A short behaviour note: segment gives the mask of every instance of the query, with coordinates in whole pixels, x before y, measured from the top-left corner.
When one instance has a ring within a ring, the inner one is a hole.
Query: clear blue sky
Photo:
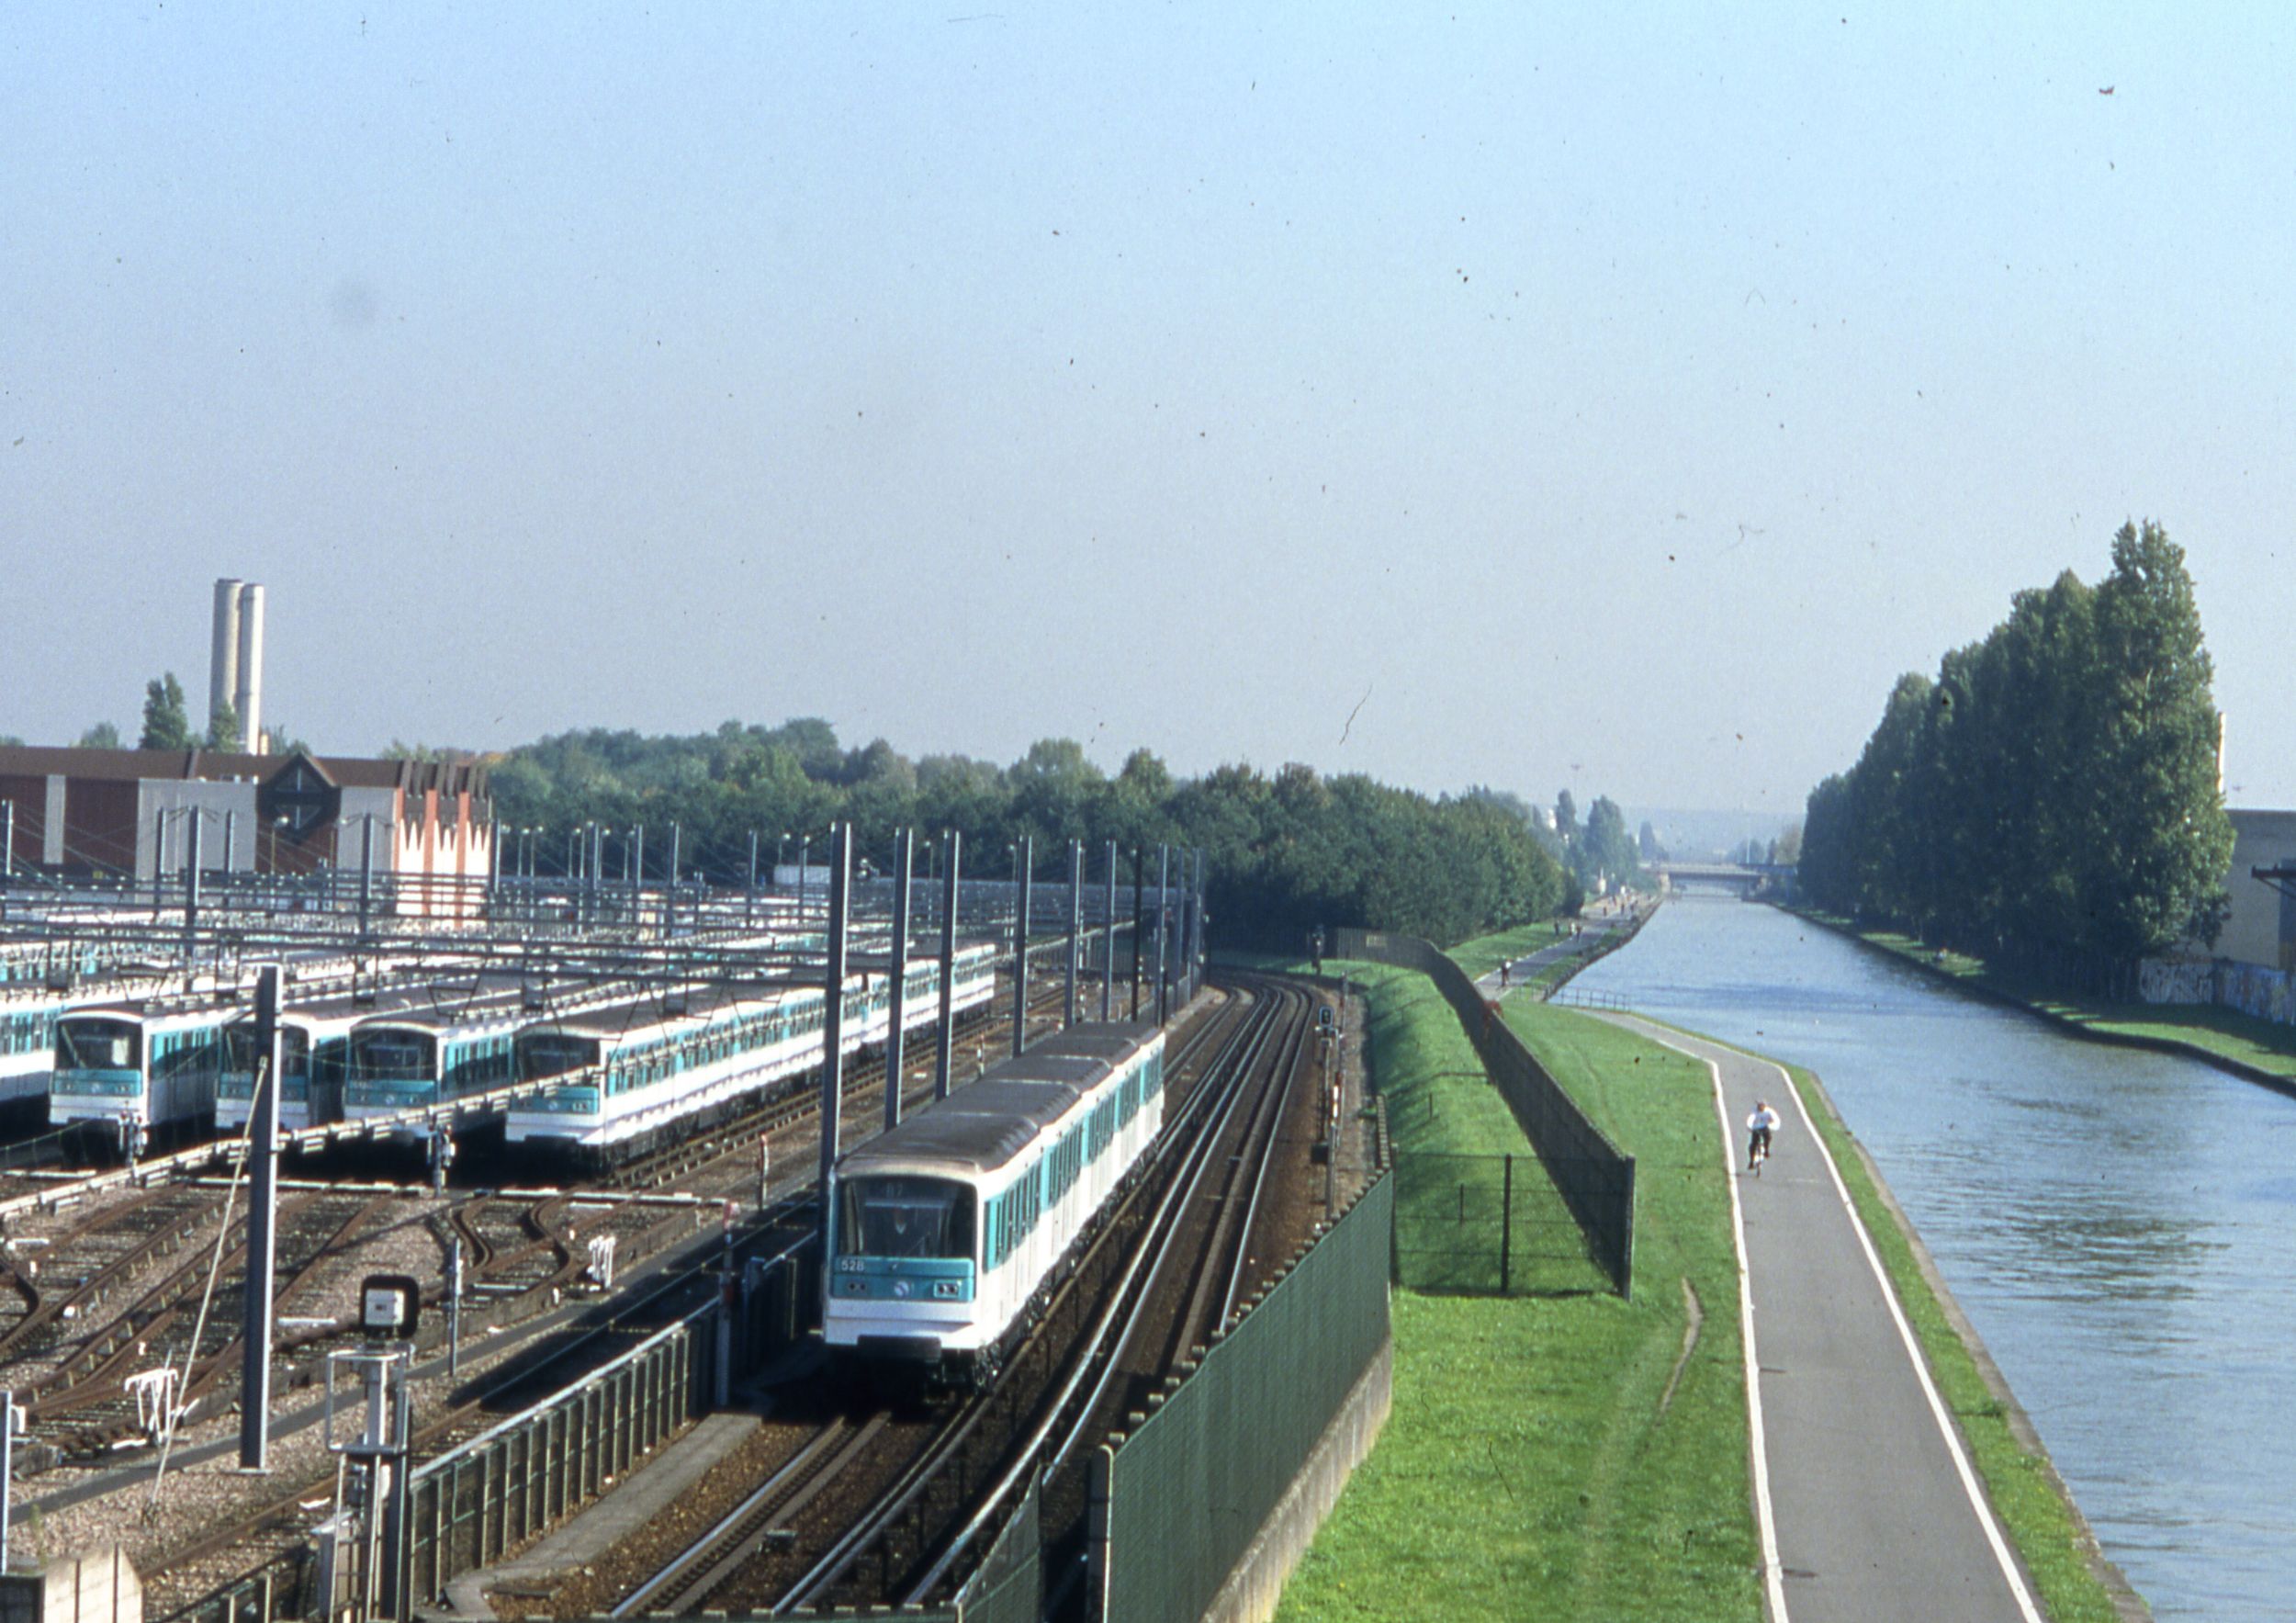
[[[2099,572],[2123,518],[2154,515],[2189,549],[2230,725],[2234,803],[2296,805],[2296,706],[2289,703],[2296,206],[2288,15],[2268,7],[1764,8],[1051,6],[966,0],[944,6],[11,7],[0,54],[0,730],[63,742],[99,718],[132,730],[145,678],[172,667],[203,703],[210,581],[231,573],[269,587],[268,712],[323,749],[364,752],[398,738],[493,748],[579,724],[678,730],[818,713],[850,740],[1014,759],[1038,736],[1076,736],[1107,765],[1144,741],[1185,772],[1235,759],[1649,804],[1786,808],[1860,748],[1893,677],[1986,631],[2020,587]]]

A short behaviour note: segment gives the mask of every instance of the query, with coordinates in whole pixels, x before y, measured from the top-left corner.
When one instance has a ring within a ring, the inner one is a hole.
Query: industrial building
[[[356,874],[370,865],[389,905],[404,916],[475,917],[493,860],[492,810],[484,767],[476,764],[212,751],[112,750],[77,748],[0,747],[0,809],[10,871],[128,876],[141,884],[180,876],[190,862],[195,838],[202,873],[306,873],[330,868]]]

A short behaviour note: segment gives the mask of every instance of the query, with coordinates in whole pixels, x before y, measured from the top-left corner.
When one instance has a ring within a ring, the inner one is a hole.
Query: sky
[[[2149,515],[2187,549],[2227,716],[2232,803],[2296,806],[2296,710],[2284,693],[2296,474],[2296,130],[2285,83],[2294,15],[2276,7],[1082,6],[958,0],[939,6],[11,6],[0,58],[0,731],[58,743],[107,718],[133,737],[145,681],[172,669],[203,704],[213,580],[267,586],[266,715],[325,752],[371,753],[396,738],[489,750],[587,725],[681,732],[817,714],[847,740],[1011,761],[1040,737],[1075,737],[1107,768],[1143,743],[1180,772],[1295,761],[1415,786],[1785,812],[1858,752],[1894,678],[1987,632],[2020,589],[2106,572],[2113,530]]]

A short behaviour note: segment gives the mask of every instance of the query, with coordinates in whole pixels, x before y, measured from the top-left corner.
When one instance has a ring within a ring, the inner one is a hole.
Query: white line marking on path
[[[1819,1151],[1907,1352],[1936,1424],[1953,1459],[1961,1482],[2025,1623],[2046,1623],[2027,1584],[1940,1394],[1894,1288],[1827,1143],[1818,1132],[1793,1076],[1774,1061],[1762,1059],[1784,1080],[1812,1142]]]
[[[1770,1488],[1749,1263],[1735,1157],[1735,1137],[1717,1064],[1679,1049],[1675,1050],[1709,1068],[1733,1218],[1733,1238],[1740,1299],[1741,1337],[1749,1417],[1753,1488],[1763,1574],[1771,1623],[1789,1623]]]
[[[1964,1491],[2025,1623],[2046,1623],[2023,1577],[1938,1391],[1894,1288],[1824,1138],[1819,1134],[1792,1075],[1775,1061],[1739,1048],[1735,1051],[1776,1071],[1793,1099],[1810,1140],[1818,1150],[1883,1297]],[[1645,1023],[1644,1031],[1662,1045],[1707,1065],[1715,1085],[1717,1114],[1722,1123],[1741,1286],[1741,1308],[1746,1355],[1750,1420],[1754,1439],[1757,1507],[1775,1623],[1786,1622],[1762,1450],[1762,1433],[1750,1294],[1735,1157],[1735,1140],[1716,1064],[1681,1046]]]

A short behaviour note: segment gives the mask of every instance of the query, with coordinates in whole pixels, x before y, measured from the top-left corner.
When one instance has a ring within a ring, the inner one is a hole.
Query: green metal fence
[[[1101,1457],[1095,1472],[1094,1587],[1106,1619],[1137,1623],[1200,1618],[1311,1456],[1321,1437],[1390,1335],[1388,1299],[1395,1181],[1382,1177],[1145,1419]]]

